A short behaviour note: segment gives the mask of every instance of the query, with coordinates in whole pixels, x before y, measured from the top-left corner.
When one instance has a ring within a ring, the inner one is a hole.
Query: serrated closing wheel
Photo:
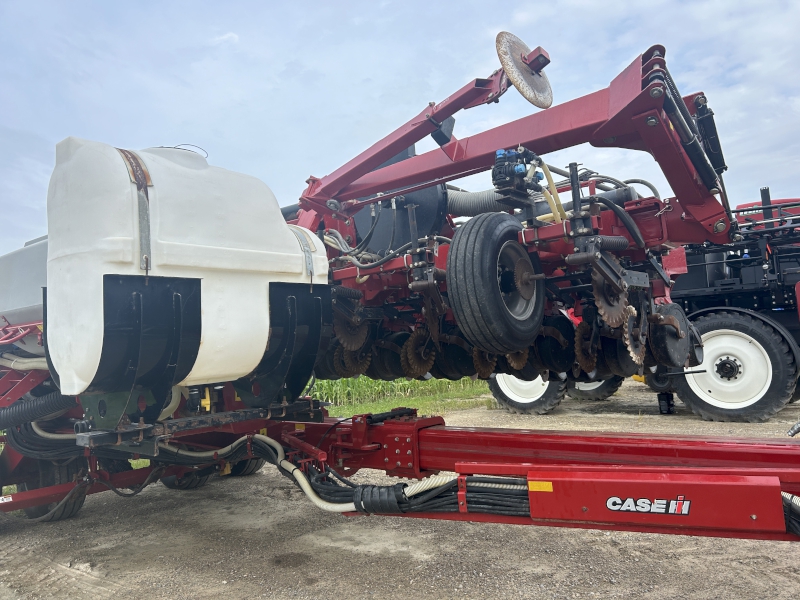
[[[348,371],[353,373],[355,375],[359,375],[365,373],[371,364],[372,354],[371,350],[363,351],[356,351],[344,350],[343,355],[343,361]]]
[[[473,350],[473,360],[476,371],[477,377],[481,379],[488,379],[495,369],[497,361],[497,356],[489,354],[476,347]]]
[[[626,317],[625,327],[623,327],[623,340],[633,361],[638,365],[642,365],[646,352],[646,327],[644,331],[639,331],[638,326],[637,312],[634,307],[628,306],[626,310]]]
[[[351,370],[347,365],[344,358],[344,353],[347,352],[341,345],[336,347],[333,356],[333,363],[334,369],[337,375],[342,378],[348,378],[353,377],[358,374],[358,373]]]
[[[522,370],[526,365],[528,361],[529,353],[529,349],[527,348],[521,351],[507,354],[506,358],[509,364],[513,369],[518,370]]]
[[[369,331],[368,323],[365,320],[356,326],[340,315],[336,314],[334,317],[334,332],[341,345],[347,350],[359,350],[364,344],[367,338]]]
[[[401,354],[401,360],[406,371],[406,377],[415,378],[425,375],[433,367],[436,355],[434,346],[426,328],[418,328],[411,335],[403,346]]]
[[[612,288],[599,271],[593,269],[592,276],[592,287],[595,304],[601,317],[609,327],[615,328],[621,326],[625,322],[627,314],[626,310],[628,306],[628,295],[625,291],[618,293]]]

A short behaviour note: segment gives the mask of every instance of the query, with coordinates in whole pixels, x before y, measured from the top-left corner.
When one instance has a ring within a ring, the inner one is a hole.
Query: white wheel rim
[[[540,377],[532,381],[525,381],[507,374],[495,374],[495,380],[503,393],[510,400],[520,404],[529,404],[541,399],[547,390],[550,382],[544,380]]]
[[[605,380],[599,380],[601,381],[585,382],[575,382],[575,389],[582,391],[593,391],[597,389],[605,383]]]
[[[768,355],[763,346],[750,336],[741,332],[727,329],[720,329],[703,334],[704,359],[701,365],[684,370],[691,371],[705,370],[705,373],[685,375],[687,383],[695,394],[706,403],[716,407],[731,410],[748,407],[763,398],[772,383],[772,365]],[[727,360],[735,365],[737,370],[736,374],[730,377],[722,376],[718,371],[720,364]]]

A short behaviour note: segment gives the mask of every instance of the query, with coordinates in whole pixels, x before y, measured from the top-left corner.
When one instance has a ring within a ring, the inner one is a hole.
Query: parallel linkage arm
[[[720,202],[705,185],[681,143],[681,139],[664,110],[665,84],[650,74],[663,71],[663,47],[655,46],[637,58],[610,83],[609,87],[460,140],[453,137],[440,148],[376,170],[379,165],[438,129],[438,124],[461,109],[495,101],[503,84],[502,69],[490,79],[476,79],[438,105],[428,107],[414,118],[329,175],[308,180],[309,185],[300,200],[300,208],[329,214],[336,211],[324,205],[330,199],[342,203],[341,214],[348,217],[367,205],[381,200],[380,193],[400,194],[491,169],[496,150],[521,145],[541,155],[585,143],[600,147],[617,147],[650,152],[659,164],[677,197],[678,206],[673,206],[665,217],[680,243],[711,241],[726,242],[730,223]],[[691,113],[695,111],[693,101],[697,93],[682,99]]]

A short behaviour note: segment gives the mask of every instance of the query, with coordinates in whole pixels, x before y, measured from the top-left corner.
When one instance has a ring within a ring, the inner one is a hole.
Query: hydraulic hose
[[[433,476],[407,486],[404,491],[405,495],[409,498],[413,496],[434,488],[440,487],[449,483],[456,479],[454,476]]]
[[[309,499],[319,508],[325,511],[338,513],[349,512],[356,512],[356,508],[354,502],[346,503],[336,503],[328,502],[319,497],[312,487],[305,475],[293,464],[285,460],[280,460],[279,466],[290,473]]]
[[[645,248],[645,242],[639,228],[627,212],[621,207],[606,198],[597,195],[588,197],[590,201],[595,201],[599,202],[614,212],[617,217],[621,220],[639,248]]]
[[[171,416],[179,406],[182,395],[188,398],[189,396],[189,392],[188,388],[180,386],[173,386],[171,393],[171,398],[170,402],[162,411],[158,417],[157,421],[161,421]]]
[[[542,191],[546,201],[551,209],[551,213],[553,220],[557,223],[561,223],[562,219],[558,209],[561,208],[561,212],[563,212],[563,207],[557,206],[553,197],[549,191],[545,188],[543,188]]]
[[[48,370],[46,359],[44,357],[38,358],[24,358],[8,353],[4,353],[0,359],[0,366],[22,371],[33,370]]]
[[[302,490],[317,507],[328,512],[356,512],[355,503],[333,503],[323,500],[313,489],[304,473],[293,464],[285,459],[285,452],[281,444],[268,436],[258,434],[251,437],[270,446],[276,453],[278,466],[292,476]],[[171,453],[200,459],[207,459],[222,458],[247,442],[247,436],[243,436],[224,448],[205,451],[192,451],[175,448],[164,443],[159,444],[159,448],[168,449]]]
[[[642,179],[635,178],[633,179],[628,179],[622,182],[627,185],[634,184],[640,184],[650,189],[656,199],[661,200],[661,197],[655,185],[647,181]]]
[[[0,429],[8,429],[39,420],[54,413],[74,407],[76,403],[75,397],[62,395],[57,391],[41,397],[25,401],[18,401],[8,407],[0,409]]]
[[[347,255],[335,258],[331,260],[343,259],[346,260],[358,268],[366,270],[380,266],[388,262],[394,258],[402,254],[413,246],[413,242],[408,242],[408,243],[389,253],[375,262],[367,263],[362,263],[351,256]],[[452,239],[442,236],[434,236],[434,240],[439,243],[446,244],[451,243]],[[417,243],[426,243],[429,238],[420,238]]]
[[[468,192],[458,191],[447,189],[447,212],[455,216],[472,217],[485,213],[494,212],[501,212],[508,211],[510,207],[499,202],[502,196],[492,189],[478,192]]]
[[[546,163],[542,162],[541,167],[545,175],[550,193],[552,196],[555,203],[558,208],[559,213],[562,219],[567,219],[566,214],[562,204],[556,187],[554,183],[550,169]]]
[[[36,421],[30,422],[30,424],[33,431],[38,435],[43,438],[53,440],[75,440],[77,436],[73,433],[63,434],[48,432],[42,429]]]

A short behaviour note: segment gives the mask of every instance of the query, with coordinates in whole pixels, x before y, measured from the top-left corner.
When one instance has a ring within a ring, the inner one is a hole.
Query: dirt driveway
[[[24,598],[171,598],[564,598],[795,598],[800,574],[800,547],[786,542],[765,542],[436,521],[380,517],[351,518],[324,513],[314,508],[287,479],[268,466],[260,474],[244,478],[216,478],[203,489],[179,492],[155,484],[133,499],[122,499],[109,493],[90,496],[76,519],[54,524],[32,524],[19,517],[0,518],[0,600]],[[767,437],[780,436],[800,417],[800,404],[788,407],[767,425],[704,423],[679,405],[677,415],[659,416],[654,396],[641,385],[628,382],[612,400],[600,404],[567,401],[550,416],[530,417],[480,409],[453,413],[446,418],[451,425],[598,430]]]

